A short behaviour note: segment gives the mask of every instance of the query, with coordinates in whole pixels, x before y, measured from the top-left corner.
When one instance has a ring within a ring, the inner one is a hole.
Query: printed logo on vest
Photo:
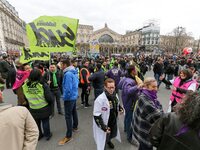
[[[107,111],[107,108],[106,107],[102,107],[101,110],[103,111]]]

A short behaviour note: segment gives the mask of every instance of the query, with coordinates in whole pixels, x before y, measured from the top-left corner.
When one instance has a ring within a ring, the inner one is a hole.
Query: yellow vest
[[[27,83],[27,82],[21,87],[23,88],[23,92],[28,101],[29,105],[31,109],[40,109],[48,105],[48,104],[45,99],[44,94],[44,90],[42,84],[36,82],[30,83],[32,84],[28,86]]]

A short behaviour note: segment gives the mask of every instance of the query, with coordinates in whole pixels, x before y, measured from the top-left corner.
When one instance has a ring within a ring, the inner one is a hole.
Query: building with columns
[[[110,55],[114,53],[117,54],[122,54],[131,53],[135,52],[138,48],[139,43],[140,39],[140,31],[127,31],[125,35],[122,35],[116,32],[109,28],[107,24],[105,22],[105,26],[101,29],[94,31],[92,30],[94,29],[93,26],[87,25],[83,25],[79,24],[77,35],[76,45],[78,52],[80,52],[82,54],[93,53],[93,51],[91,48],[92,43],[96,43],[98,46],[98,53],[102,54],[103,55]]]
[[[146,51],[153,51],[154,49],[158,49],[159,45],[160,32],[160,28],[159,25],[158,25],[153,22],[149,22],[148,24],[141,29],[141,45],[144,46]]]
[[[25,27],[25,22],[22,21],[19,17],[18,13],[15,9],[8,1],[4,0],[0,0],[0,51],[6,51],[11,54],[19,53],[19,48],[25,46],[25,41],[27,42],[26,32]]]

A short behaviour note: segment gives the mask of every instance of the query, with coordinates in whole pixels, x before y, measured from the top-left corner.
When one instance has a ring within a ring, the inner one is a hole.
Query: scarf
[[[116,92],[113,92],[113,94],[111,94],[106,90],[105,89],[105,94],[108,99],[108,100],[112,101],[116,99],[117,99],[116,94]]]
[[[154,91],[146,89],[142,89],[142,93],[145,94],[149,99],[150,97],[150,99],[153,103],[156,108],[159,108],[160,104],[158,100],[157,99],[157,91]]]
[[[54,71],[52,72],[53,76],[53,86],[56,87],[58,86],[57,79],[56,75],[57,71]]]

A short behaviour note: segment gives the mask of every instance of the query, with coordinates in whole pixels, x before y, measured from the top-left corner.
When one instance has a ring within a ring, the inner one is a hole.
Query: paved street
[[[45,138],[38,142],[37,150],[65,150],[63,149],[72,150],[95,150],[96,146],[93,139],[92,126],[92,113],[93,107],[90,107],[86,109],[85,108],[81,106],[80,101],[80,97],[77,102],[79,121],[79,132],[73,134],[73,141],[63,146],[58,146],[58,141],[65,136],[66,128],[64,116],[59,115],[57,114],[52,118],[50,122],[51,128],[53,135],[50,141],[46,141]],[[122,143],[117,142],[119,141],[113,140],[113,142],[116,150],[134,150],[138,149],[133,146],[132,146],[126,141],[125,134],[123,131],[123,116],[119,116],[119,126],[122,139]],[[163,105],[165,111],[166,111],[169,98],[170,91],[165,89],[163,83],[158,93],[159,97],[159,99]],[[4,100],[9,103],[16,105],[16,97],[13,93],[12,90],[5,90],[4,93]],[[93,93],[91,97],[90,95],[90,103],[93,104]],[[146,76],[152,76],[152,72],[148,72]]]

